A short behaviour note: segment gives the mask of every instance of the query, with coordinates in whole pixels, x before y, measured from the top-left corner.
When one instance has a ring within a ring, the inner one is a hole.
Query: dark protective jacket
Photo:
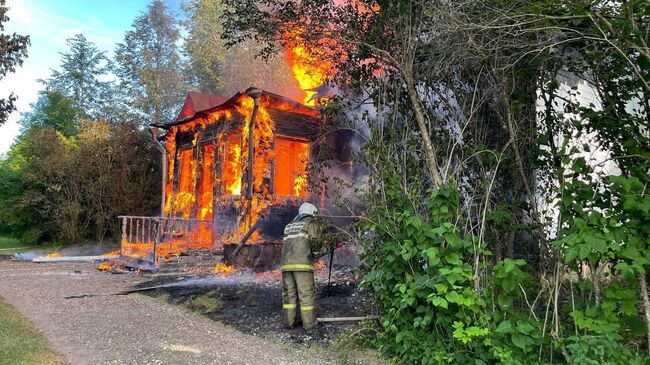
[[[313,271],[313,250],[318,248],[314,245],[318,245],[320,236],[320,228],[314,217],[308,215],[298,216],[284,228],[284,240],[281,255],[281,267],[283,271]]]

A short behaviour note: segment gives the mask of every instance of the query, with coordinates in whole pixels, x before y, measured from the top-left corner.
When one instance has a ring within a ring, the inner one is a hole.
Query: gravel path
[[[58,263],[37,264],[29,262],[0,261],[0,295],[43,330],[48,340],[69,364],[291,364],[325,364],[326,362],[273,342],[239,332],[220,323],[149,297],[140,295],[87,297],[78,299],[64,299],[70,295],[113,292],[126,289],[139,282],[137,278],[126,275],[113,275],[96,271],[96,264],[82,263]]]

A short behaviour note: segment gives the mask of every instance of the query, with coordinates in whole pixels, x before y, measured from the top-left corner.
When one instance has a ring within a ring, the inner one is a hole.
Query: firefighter
[[[288,328],[294,327],[297,311],[300,310],[303,328],[311,329],[316,326],[315,301],[315,288],[313,267],[314,251],[318,249],[321,232],[319,225],[316,220],[317,208],[309,203],[303,203],[299,209],[298,215],[284,228],[284,240],[281,255],[281,262],[283,285],[283,307],[286,316]]]

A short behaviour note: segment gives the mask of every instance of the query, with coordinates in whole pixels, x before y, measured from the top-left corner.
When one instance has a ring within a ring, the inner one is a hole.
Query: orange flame
[[[51,258],[56,257],[60,257],[61,255],[62,254],[58,251],[54,252],[53,252],[47,255],[46,256],[46,257]]]
[[[241,180],[242,176],[241,159],[241,137],[237,134],[231,134],[227,139],[226,143],[227,147],[226,156],[224,163],[224,167],[222,172],[223,176],[222,178],[224,186],[224,194],[235,195],[241,195]]]
[[[304,44],[302,37],[303,31],[300,29],[289,29],[284,32],[284,37],[287,41],[284,54],[285,61],[290,67],[294,76],[297,81],[300,88],[305,94],[303,101],[304,105],[315,106],[317,101],[317,92],[309,90],[324,85],[328,78],[331,77],[333,68],[331,62],[325,60],[323,53],[326,49],[326,45],[316,48],[313,47],[307,48]]]
[[[97,270],[102,271],[107,271],[111,270],[115,267],[115,263],[105,262],[103,263],[101,263],[97,268]]]
[[[319,270],[323,270],[326,266],[325,261],[321,259],[318,259],[314,264],[314,270],[318,271]]]
[[[257,220],[263,210],[273,203],[274,197],[305,197],[307,193],[307,165],[309,158],[309,141],[275,137],[274,130],[275,124],[269,112],[271,106],[275,110],[290,111],[317,117],[318,112],[309,108],[303,108],[292,102],[274,102],[263,94],[259,99],[260,103],[254,125],[250,124],[254,101],[245,95],[232,104],[235,109],[210,111],[207,115],[177,126],[172,126],[165,137],[165,143],[168,151],[166,193],[164,212],[165,217],[181,217],[185,219],[197,219],[205,221],[193,224],[190,232],[174,232],[156,247],[156,255],[163,258],[178,255],[186,249],[213,248],[215,242],[225,243],[239,240]],[[153,251],[153,238],[149,228],[135,225],[122,242],[122,255],[138,258],[149,258]],[[223,206],[234,205],[240,213],[238,227],[231,237],[213,237],[213,212]],[[237,119],[244,121],[240,128],[225,126],[208,144],[203,138],[203,132],[218,123],[230,123]],[[249,156],[248,131],[253,128],[253,156]],[[252,172],[252,196],[248,197],[249,178]],[[254,244],[261,236],[256,232],[248,241]],[[179,140],[177,145],[178,132],[184,132],[183,140]],[[252,171],[248,171],[248,159],[252,159]]]
[[[230,266],[225,264],[217,264],[214,268],[213,272],[220,274],[227,275],[231,274],[235,270],[234,266]]]

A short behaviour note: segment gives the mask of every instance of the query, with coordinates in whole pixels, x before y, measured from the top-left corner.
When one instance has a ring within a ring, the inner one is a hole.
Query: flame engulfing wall
[[[165,255],[172,255],[189,248],[217,248],[221,245],[238,241],[260,217],[274,207],[292,207],[293,214],[297,205],[308,198],[307,173],[311,142],[319,127],[319,113],[313,109],[275,94],[262,92],[256,116],[253,121],[254,100],[245,93],[239,93],[221,104],[194,113],[167,124],[157,125],[168,131],[162,138],[167,151],[167,170],[163,216],[168,219],[160,222],[168,227],[154,227],[164,234],[156,250]],[[135,235],[135,240],[123,235],[123,254],[141,255],[154,247],[150,234]],[[278,239],[282,237],[269,237],[256,232],[248,242]],[[251,128],[253,146],[248,146]],[[178,223],[175,219],[183,219],[186,223]],[[137,231],[140,224],[135,222]]]

